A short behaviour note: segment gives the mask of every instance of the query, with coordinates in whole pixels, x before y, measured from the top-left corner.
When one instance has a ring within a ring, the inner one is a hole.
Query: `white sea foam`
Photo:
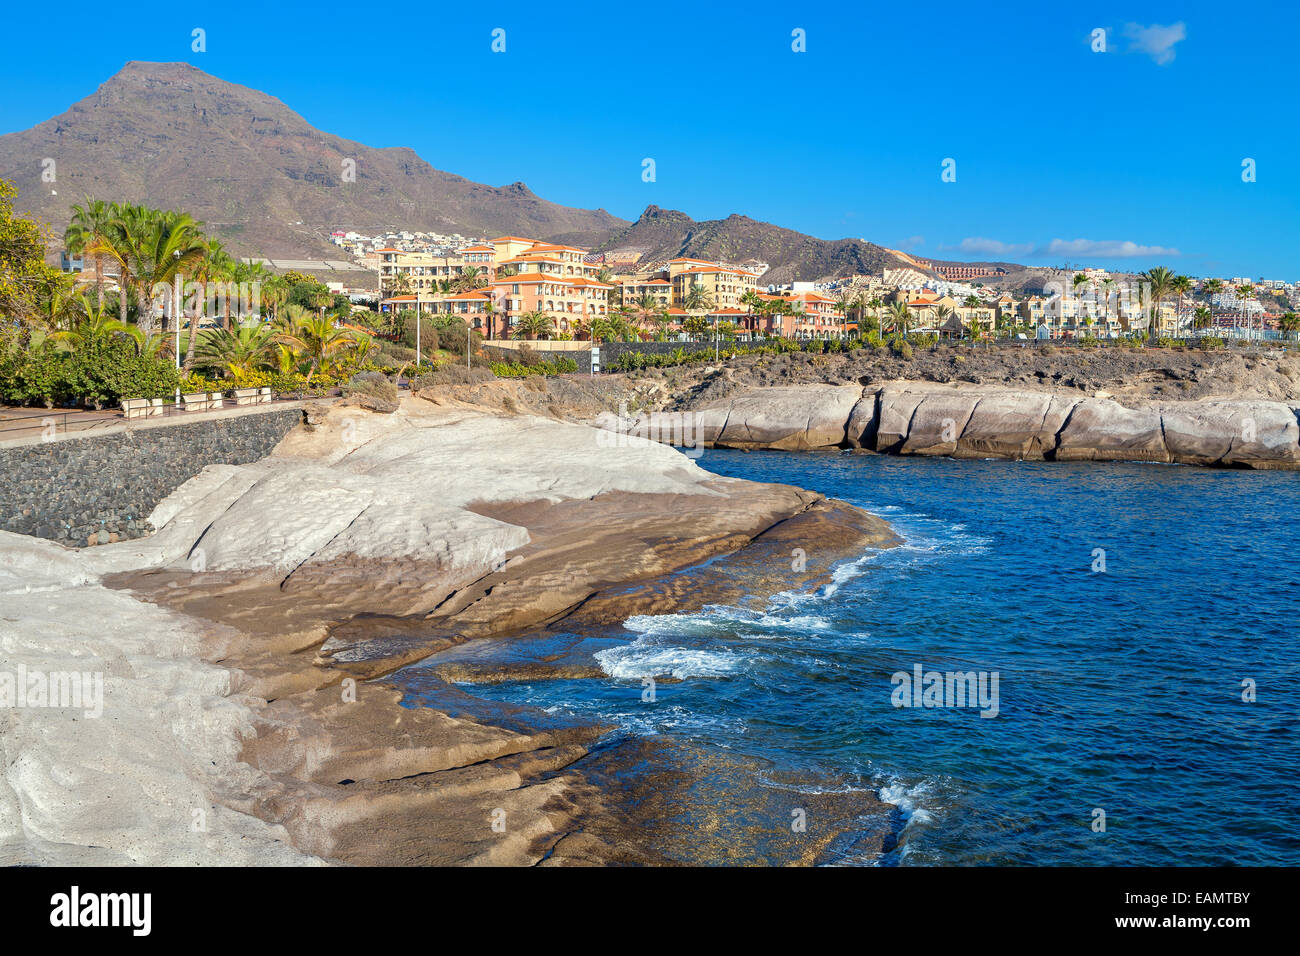
[[[606,674],[614,679],[633,680],[668,675],[678,680],[699,677],[722,677],[736,672],[742,668],[745,657],[734,652],[652,644],[639,640],[633,643],[599,651],[594,656]]]

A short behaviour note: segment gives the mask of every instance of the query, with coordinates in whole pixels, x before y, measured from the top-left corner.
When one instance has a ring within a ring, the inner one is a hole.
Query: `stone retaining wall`
[[[245,464],[264,458],[302,419],[302,409],[294,408],[227,416],[166,426],[120,430],[112,433],[0,448],[0,529],[80,546],[143,536],[153,531],[146,519],[157,503],[210,464]]]

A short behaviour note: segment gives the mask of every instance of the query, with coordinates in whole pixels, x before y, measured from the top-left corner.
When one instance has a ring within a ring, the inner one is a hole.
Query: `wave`
[[[637,680],[667,675],[676,679],[725,677],[743,668],[746,656],[736,652],[644,643],[641,639],[635,642],[599,651],[593,655],[604,672],[611,678],[622,680]]]

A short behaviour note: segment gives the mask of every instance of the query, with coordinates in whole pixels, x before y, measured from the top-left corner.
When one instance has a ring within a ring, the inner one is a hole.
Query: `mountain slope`
[[[273,257],[315,257],[335,250],[323,240],[333,228],[372,230],[396,228],[476,235],[508,233],[550,238],[563,234],[592,241],[627,223],[603,211],[564,207],[538,198],[522,182],[494,188],[434,168],[408,148],[376,149],[317,130],[275,97],[215,78],[188,64],[130,62],[96,91],[62,114],[27,130],[0,136],[0,176],[19,186],[18,208],[63,230],[71,205],[88,196],[187,210],[240,253]],[[41,159],[56,160],[56,183],[41,182]],[[344,182],[344,161],[355,160],[355,182]]]
[[[771,268],[763,277],[764,283],[778,283],[796,280],[810,281],[862,273],[880,273],[883,268],[897,268],[906,264],[888,249],[857,239],[823,240],[771,224],[734,214],[723,220],[696,221],[684,213],[650,205],[636,222],[615,231],[597,247],[602,251],[634,250],[641,252],[641,262],[656,262],[679,256],[735,262],[753,258],[769,263]]]

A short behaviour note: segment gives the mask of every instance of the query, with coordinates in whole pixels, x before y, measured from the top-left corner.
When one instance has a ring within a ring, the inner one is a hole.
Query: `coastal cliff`
[[[608,447],[601,432],[582,425],[409,398],[390,416],[344,407],[316,410],[262,462],[209,466],[160,503],[149,517],[154,535],[80,551],[0,531],[0,593],[5,603],[0,649],[7,667],[53,674],[75,669],[100,675],[100,715],[66,707],[7,706],[0,714],[0,863],[224,864],[343,862],[357,864],[545,864],[659,861],[640,835],[621,825],[618,801],[584,774],[584,759],[604,727],[503,725],[410,704],[384,676],[451,646],[577,620],[620,621],[633,614],[699,606],[728,592],[708,580],[715,558],[747,553],[758,588],[815,588],[838,560],[897,542],[887,525],[869,514],[801,489],[713,476],[673,449],[641,440]],[[673,582],[686,566],[701,566],[688,585]],[[808,550],[806,567],[789,561],[794,545]]]
[[[746,390],[691,410],[696,437],[704,447],[798,450],[846,448],[905,455],[1069,461],[1143,461],[1261,469],[1300,469],[1300,403],[1267,400],[1145,401],[1124,405],[1102,393],[1087,397],[1070,392],[906,382],[874,386],[811,384]],[[607,413],[597,418],[599,427],[628,430],[632,435],[651,435],[656,428],[653,414],[626,421]]]

